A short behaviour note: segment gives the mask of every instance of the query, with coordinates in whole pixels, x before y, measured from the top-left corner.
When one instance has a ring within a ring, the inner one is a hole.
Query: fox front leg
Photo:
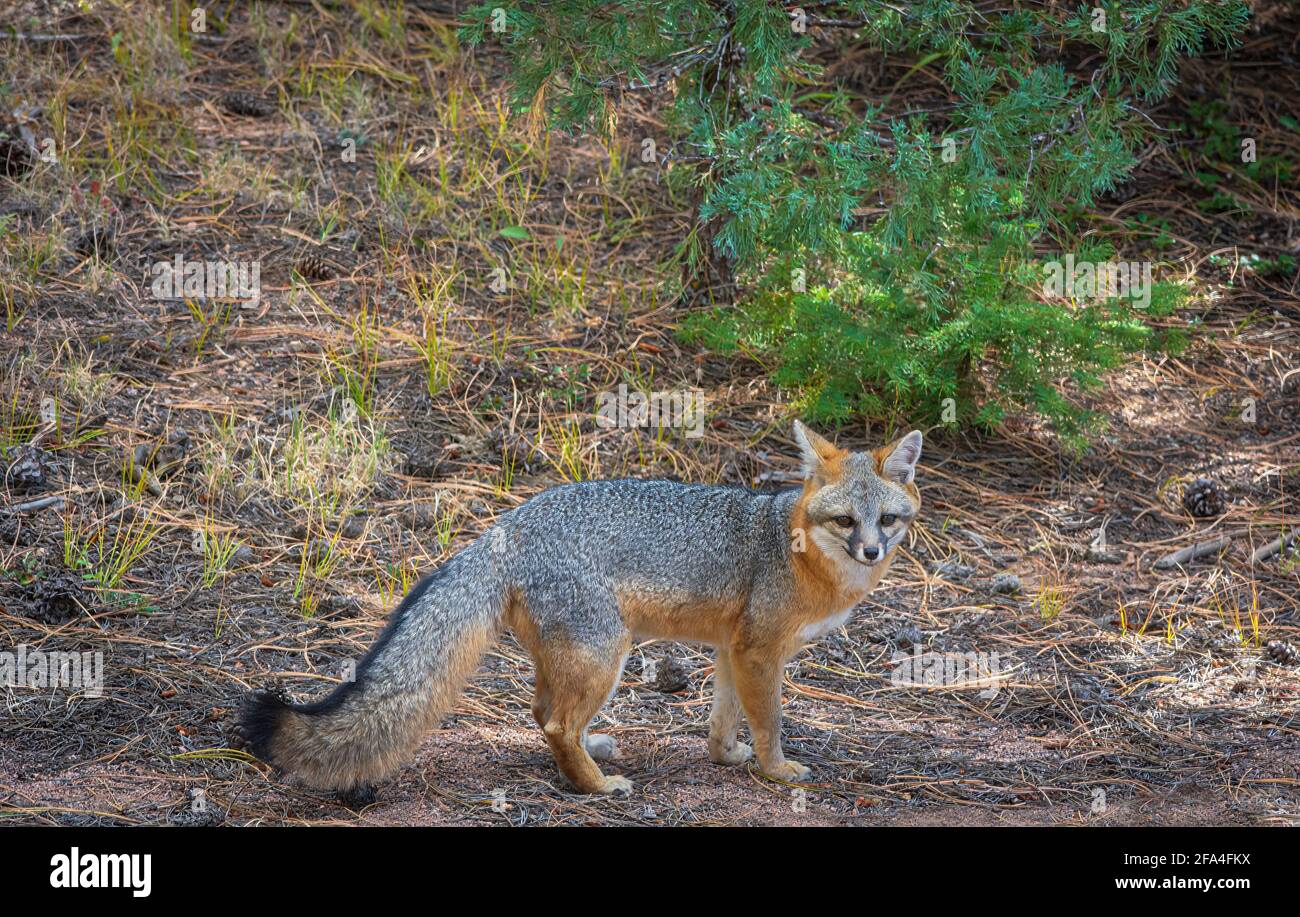
[[[785,660],[780,654],[760,649],[732,651],[732,673],[736,691],[747,718],[760,768],[763,772],[777,779],[797,782],[807,779],[812,773],[807,766],[785,758],[781,746],[780,723],[780,683]]]
[[[713,702],[708,741],[708,754],[713,763],[737,766],[752,758],[752,750],[750,746],[736,740],[741,714],[740,702],[735,687],[730,652],[726,647],[718,649],[715,665]]]

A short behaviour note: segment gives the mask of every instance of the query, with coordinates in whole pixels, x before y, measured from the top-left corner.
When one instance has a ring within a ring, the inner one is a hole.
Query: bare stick
[[[1284,548],[1300,538],[1300,530],[1279,537],[1255,550],[1252,554],[1250,560],[1252,565],[1264,561],[1281,552]]]
[[[41,498],[21,504],[16,505],[11,508],[15,512],[22,512],[39,510],[58,505],[63,504],[63,497],[55,495]]]
[[[1154,569],[1168,569],[1220,551],[1232,541],[1228,535],[1211,541],[1196,543],[1173,552],[1159,559],[1154,565]]]

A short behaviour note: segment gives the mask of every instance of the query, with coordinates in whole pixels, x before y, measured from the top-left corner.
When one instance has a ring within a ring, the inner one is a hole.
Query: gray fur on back
[[[531,615],[544,635],[566,630],[586,638],[619,627],[614,591],[630,591],[674,604],[698,603],[709,598],[724,600],[756,592],[784,592],[789,574],[789,518],[799,490],[764,495],[738,487],[692,485],[661,481],[620,480],[577,483],[549,489],[503,517],[482,540],[501,565],[501,573],[524,593]]]

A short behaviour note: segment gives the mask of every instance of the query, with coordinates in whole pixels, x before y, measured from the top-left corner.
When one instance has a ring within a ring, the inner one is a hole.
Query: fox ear
[[[840,454],[840,450],[827,440],[809,429],[800,420],[795,420],[793,427],[794,437],[800,449],[803,473],[806,478],[811,476]]]
[[[901,485],[911,484],[915,475],[915,467],[922,450],[922,435],[920,431],[913,430],[895,443],[878,452],[878,457],[884,456],[880,463],[880,473],[886,479]]]

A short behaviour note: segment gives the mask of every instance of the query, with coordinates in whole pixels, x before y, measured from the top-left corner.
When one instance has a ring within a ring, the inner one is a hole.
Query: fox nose
[[[863,546],[862,551],[865,559],[873,561],[879,557],[880,553],[880,548],[877,546]]]

